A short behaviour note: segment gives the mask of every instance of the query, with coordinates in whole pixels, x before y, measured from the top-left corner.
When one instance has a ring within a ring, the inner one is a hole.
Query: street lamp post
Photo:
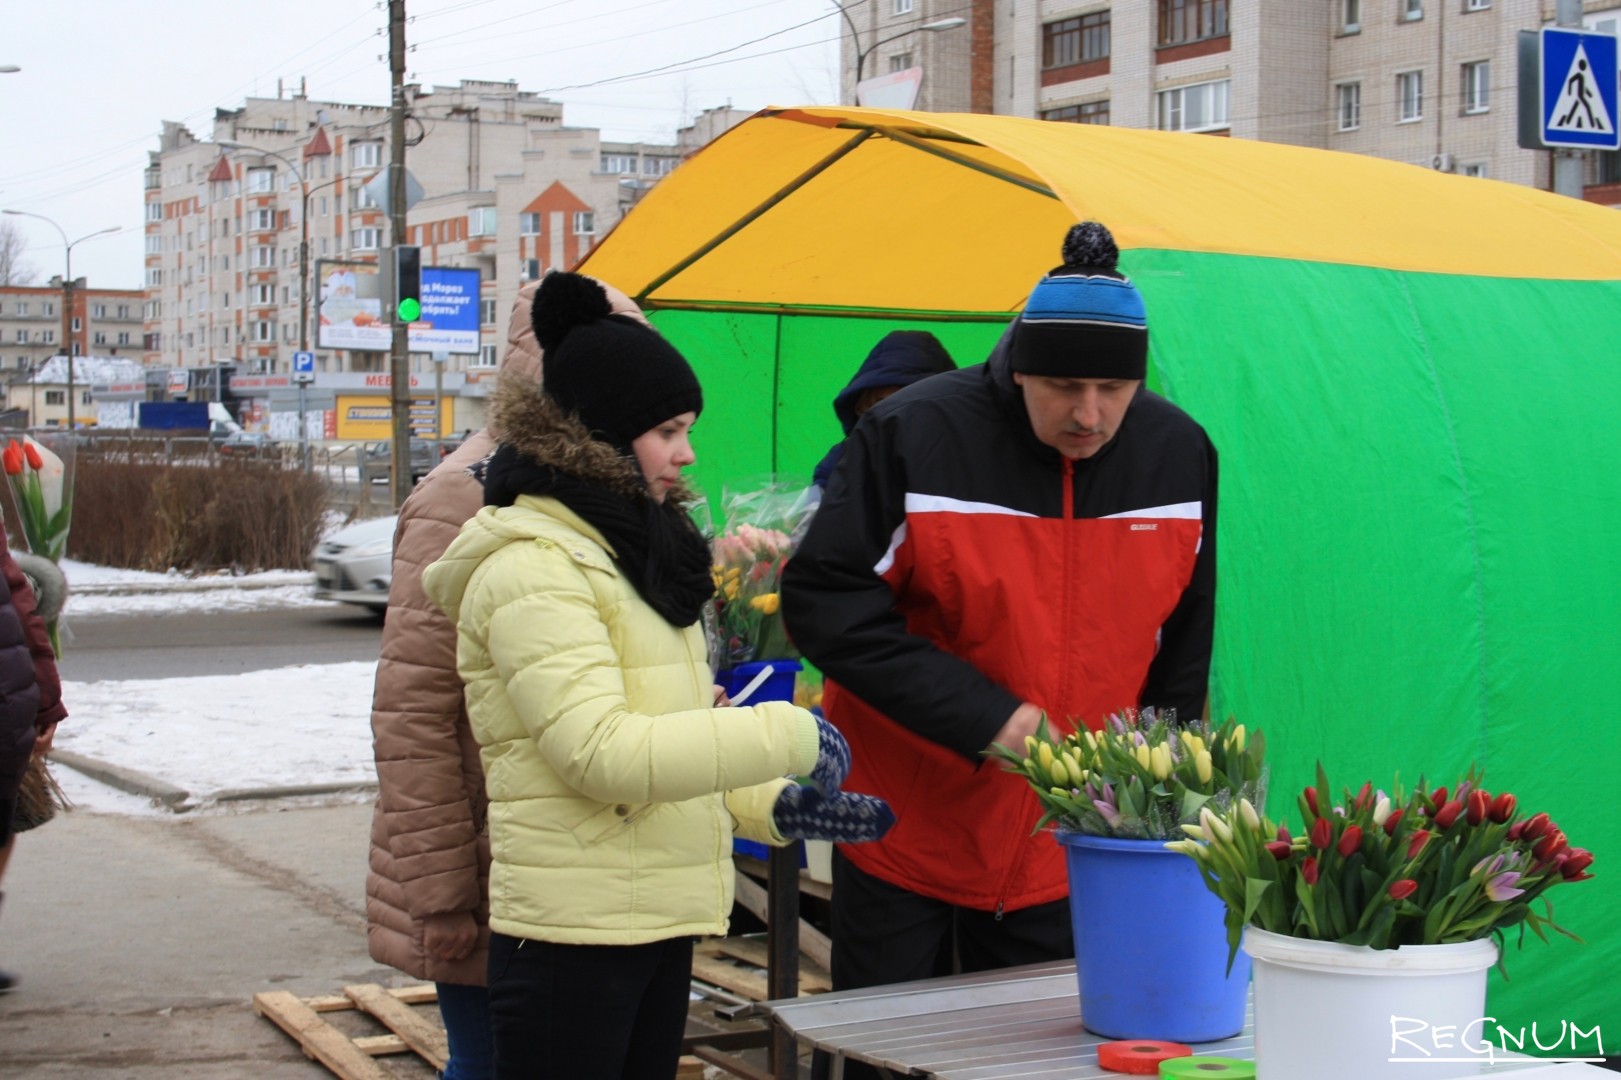
[[[7,209],[0,212],[9,215],[32,217],[50,224],[61,236],[65,250],[65,266],[62,280],[63,298],[62,327],[62,350],[67,366],[67,426],[70,432],[76,428],[74,361],[72,347],[72,314],[74,282],[71,272],[71,250],[79,243],[97,236],[120,231],[119,227],[109,227],[90,233],[70,242],[65,232],[57,222],[45,216],[23,211]]]
[[[917,32],[941,32],[958,28],[966,24],[967,20],[962,17],[952,17],[921,24],[895,34],[873,42],[864,49],[861,47],[859,32],[845,4],[834,0],[850,31],[852,42],[856,50],[855,81],[857,85],[864,79],[864,63],[866,58],[880,46]]]

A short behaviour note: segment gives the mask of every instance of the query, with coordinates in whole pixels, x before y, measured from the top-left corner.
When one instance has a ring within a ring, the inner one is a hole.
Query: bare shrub
[[[163,572],[172,568],[191,573],[226,569],[241,573],[276,568],[303,568],[318,538],[328,499],[323,480],[271,460],[156,462],[142,455],[111,451],[79,454],[72,525],[67,548],[71,557],[103,565]]]

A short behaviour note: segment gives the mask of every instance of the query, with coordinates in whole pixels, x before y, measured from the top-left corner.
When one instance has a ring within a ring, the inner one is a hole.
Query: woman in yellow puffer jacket
[[[489,988],[498,1077],[637,1080],[674,1076],[684,1029],[693,937],[725,933],[732,902],[733,834],[779,846],[802,836],[857,842],[880,837],[893,819],[882,801],[839,791],[849,751],[832,726],[785,702],[718,708],[699,615],[712,590],[708,547],[685,513],[681,470],[695,459],[687,436],[702,406],[701,390],[686,360],[657,333],[610,310],[600,285],[577,274],[552,274],[537,291],[532,320],[547,359],[542,385],[504,382],[494,404],[501,445],[483,466],[486,506],[422,577],[427,593],[458,625],[458,664],[485,771],[491,838]]]

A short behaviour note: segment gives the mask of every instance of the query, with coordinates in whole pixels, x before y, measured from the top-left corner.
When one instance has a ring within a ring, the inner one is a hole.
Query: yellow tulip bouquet
[[[1098,732],[1082,727],[1067,735],[1055,736],[1044,717],[1036,735],[1027,738],[1024,756],[996,745],[990,753],[1027,779],[1045,811],[1037,829],[1056,823],[1060,830],[1123,839],[1171,839],[1185,836],[1182,826],[1197,823],[1203,810],[1232,808],[1240,799],[1261,804],[1265,791],[1264,738],[1260,732],[1249,733],[1231,718],[1215,728],[1203,719],[1180,725],[1172,709],[1159,712],[1149,709],[1110,716]]]
[[[726,526],[712,542],[713,574],[716,588],[714,628],[718,641],[716,667],[723,669],[756,660],[797,658],[799,654],[789,641],[780,615],[780,581],[797,531],[814,508],[805,489],[772,484],[746,493],[727,494],[723,501]]]

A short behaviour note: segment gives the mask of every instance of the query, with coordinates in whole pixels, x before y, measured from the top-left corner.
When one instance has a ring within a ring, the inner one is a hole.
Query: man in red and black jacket
[[[1065,871],[1058,844],[1031,832],[1041,812],[1025,781],[981,757],[993,741],[1020,751],[1043,713],[1062,732],[1130,707],[1172,708],[1189,719],[1205,710],[1215,599],[1216,452],[1204,430],[1181,409],[1140,386],[1146,372],[1147,324],[1141,296],[1115,268],[1118,252],[1107,228],[1090,221],[1072,229],[1064,244],[1065,264],[1044,276],[986,364],[926,379],[874,407],[852,434],[824,501],[784,578],[784,612],[793,641],[828,678],[823,709],[849,740],[855,760],[848,787],[888,799],[898,819],[883,841],[838,850],[833,889],[833,980],[839,990],[949,973],[954,950],[965,971],[1072,956]]]

